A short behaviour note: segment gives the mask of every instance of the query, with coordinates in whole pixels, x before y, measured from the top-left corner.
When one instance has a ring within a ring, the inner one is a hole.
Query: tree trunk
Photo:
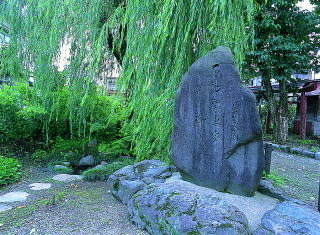
[[[276,141],[282,143],[286,142],[288,137],[288,104],[287,89],[287,85],[285,81],[280,81],[279,84],[279,94],[280,92],[279,102],[277,102],[276,112],[275,114],[274,125],[273,136]]]
[[[272,90],[271,78],[270,80],[268,76],[266,73],[263,77],[263,84],[266,92],[265,93],[265,97],[267,101],[269,106],[269,110],[271,113],[271,117],[273,124],[273,139],[277,141],[278,142],[283,143],[287,141],[288,135],[288,108],[287,89],[287,85],[285,81],[280,81],[279,84],[279,92],[280,94],[279,101],[276,101],[273,89]]]

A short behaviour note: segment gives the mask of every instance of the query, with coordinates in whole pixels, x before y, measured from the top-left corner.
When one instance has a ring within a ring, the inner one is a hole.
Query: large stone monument
[[[175,165],[186,179],[199,185],[209,187],[219,191],[224,191],[240,195],[252,196],[256,190],[262,175],[264,158],[263,153],[263,146],[261,136],[261,127],[254,94],[249,90],[241,85],[240,76],[234,64],[234,60],[230,49],[223,47],[218,47],[195,62],[184,76],[176,96],[174,116],[174,129],[172,139],[172,157]]]

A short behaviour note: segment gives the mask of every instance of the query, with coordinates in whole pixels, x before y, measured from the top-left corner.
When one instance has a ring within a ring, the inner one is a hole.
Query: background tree
[[[282,142],[287,141],[288,129],[288,99],[287,95],[290,90],[290,86],[298,82],[290,76],[296,72],[303,73],[311,69],[319,70],[319,57],[318,53],[320,40],[319,35],[319,28],[320,18],[312,12],[304,11],[300,10],[296,5],[297,1],[281,0],[269,0],[266,5],[261,7],[256,13],[255,20],[255,38],[254,40],[255,50],[248,53],[247,61],[247,67],[254,76],[261,76],[263,86],[265,89],[265,97],[267,101],[272,115],[273,123],[273,135],[275,140]],[[275,93],[272,87],[272,79],[275,79],[279,84],[279,98]]]

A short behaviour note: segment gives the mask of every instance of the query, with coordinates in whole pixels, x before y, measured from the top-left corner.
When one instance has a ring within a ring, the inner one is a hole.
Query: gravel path
[[[21,235],[28,234],[38,235],[46,234],[50,235],[89,234],[99,235],[99,234],[130,235],[143,235],[148,233],[139,229],[129,220],[129,216],[126,207],[120,203],[117,199],[112,196],[105,182],[93,182],[95,183],[81,181],[67,182],[63,183],[51,180],[52,174],[44,168],[33,168],[28,176],[20,183],[7,187],[0,192],[1,195],[7,192],[16,191],[24,191],[30,194],[27,200],[23,202],[17,202],[13,204],[14,209],[0,213],[0,234],[14,234]],[[29,183],[48,182],[52,184],[51,188],[46,190],[36,191],[30,190]]]
[[[315,209],[317,209],[318,195],[319,190],[320,170],[320,161],[313,159],[291,154],[275,151],[273,151],[272,155],[271,172],[285,179],[285,184],[279,187],[284,190],[286,194],[293,198],[301,200],[305,202],[310,206]]]

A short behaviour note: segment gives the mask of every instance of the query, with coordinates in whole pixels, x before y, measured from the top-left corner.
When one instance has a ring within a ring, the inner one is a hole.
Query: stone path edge
[[[320,152],[313,152],[308,150],[292,147],[285,145],[274,144],[269,142],[264,142],[264,144],[270,144],[272,145],[272,149],[275,150],[287,153],[296,154],[302,155],[311,158],[313,158],[320,161]]]

